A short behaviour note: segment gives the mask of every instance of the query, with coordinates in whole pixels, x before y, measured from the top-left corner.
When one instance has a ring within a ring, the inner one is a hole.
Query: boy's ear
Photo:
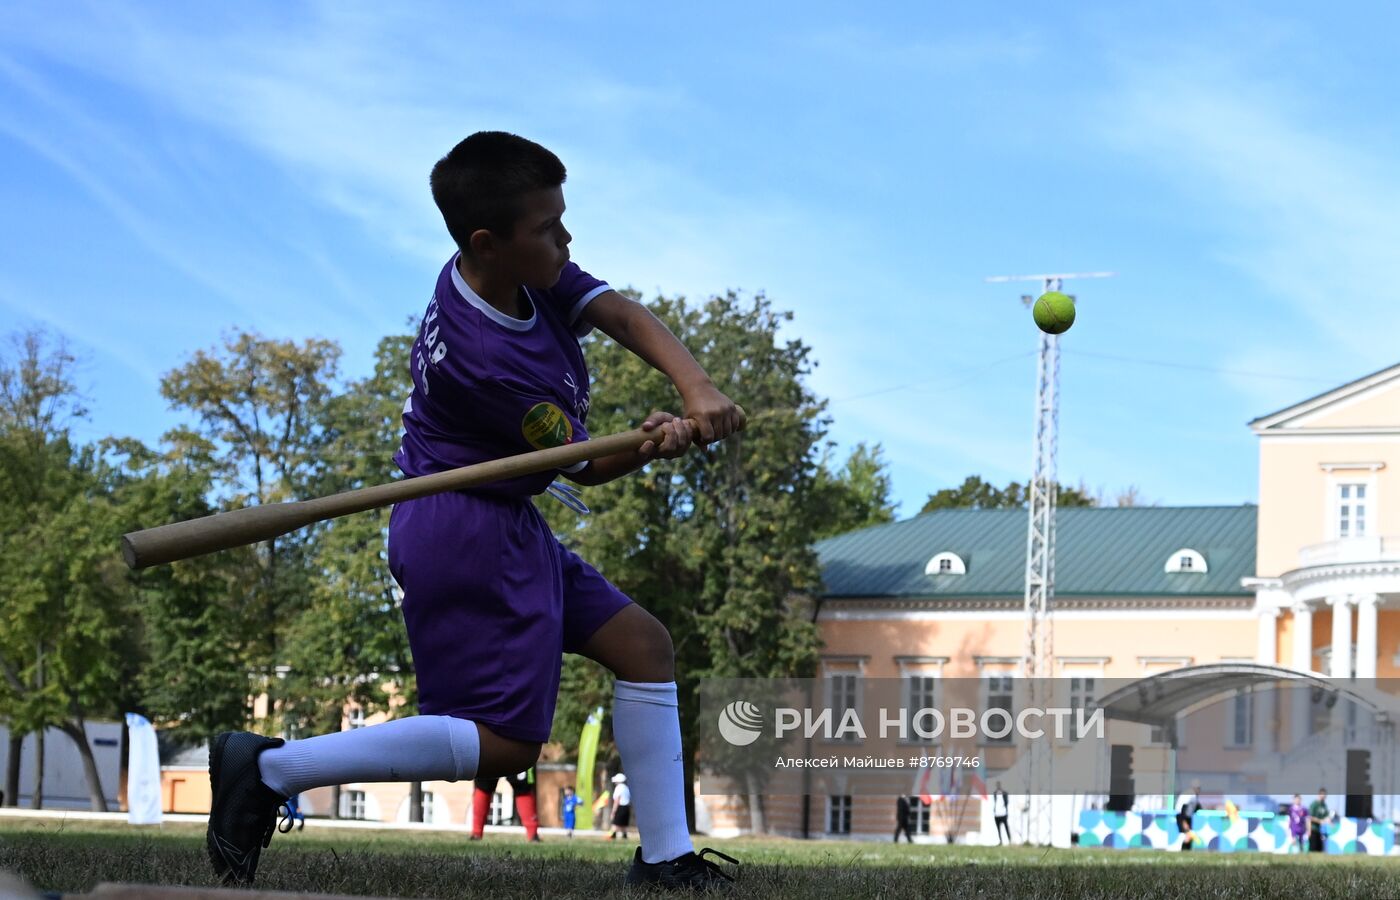
[[[498,245],[498,239],[492,232],[486,229],[479,229],[471,233],[469,240],[470,253],[473,258],[480,259],[495,252]]]

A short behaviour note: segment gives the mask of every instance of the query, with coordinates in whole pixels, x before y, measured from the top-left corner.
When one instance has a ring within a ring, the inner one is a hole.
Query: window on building
[[[435,797],[433,793],[428,791],[422,791],[420,805],[421,822],[426,823],[432,823],[434,820],[433,813]]]
[[[1139,657],[1142,667],[1143,677],[1159,675],[1170,670],[1192,665],[1193,657]],[[1156,745],[1168,745],[1171,737],[1166,727],[1150,726],[1149,743]],[[1186,718],[1175,718],[1172,725],[1175,731],[1176,745],[1178,749],[1185,747]]]
[[[851,834],[851,816],[852,798],[848,795],[828,795],[827,833],[832,834]]]
[[[514,817],[514,812],[509,798],[503,792],[497,792],[492,795],[488,819],[489,824],[496,825],[505,825],[510,824]]]
[[[1244,689],[1236,692],[1232,698],[1231,721],[1231,745],[1239,747],[1252,745],[1253,732],[1254,710],[1252,689]]]
[[[341,803],[340,816],[345,819],[362,820],[366,818],[366,793],[362,791],[341,791]]]
[[[966,561],[956,553],[946,551],[933,555],[926,564],[925,575],[961,575],[966,574]]]
[[[914,729],[916,715],[920,710],[937,708],[937,676],[922,674],[912,674],[905,677],[905,709],[906,723],[905,732],[910,742],[932,742],[931,738],[921,737]],[[935,726],[935,720],[930,716],[922,716],[917,723],[927,732]]]
[[[301,724],[289,716],[284,719],[280,735],[285,741],[299,740],[305,737],[314,736],[307,734],[307,729],[301,726]]]
[[[930,834],[931,814],[931,804],[925,804],[920,797],[911,798],[910,811],[911,822],[910,827],[911,833],[925,835]]]
[[[1086,720],[1096,707],[1095,696],[1095,690],[1096,678],[1074,676],[1069,679],[1070,683],[1069,707],[1073,710],[1084,710],[1083,716]],[[1068,730],[1071,741],[1077,738],[1080,716],[1077,711],[1071,719]]]
[[[1204,574],[1208,573],[1208,567],[1204,555],[1198,551],[1190,548],[1182,548],[1171,554],[1166,561],[1164,568],[1165,573],[1185,573]]]
[[[1364,537],[1367,533],[1367,485],[1360,483],[1345,483],[1337,485],[1338,538],[1343,539]]]
[[[828,707],[831,711],[833,733],[836,733],[849,710],[858,710],[858,673],[839,672],[827,674]],[[846,739],[855,740],[853,736],[847,735]]]
[[[366,723],[366,719],[365,710],[361,707],[355,707],[350,710],[348,718],[349,729],[356,729],[365,727]]]
[[[1007,710],[1010,722],[1014,723],[1013,688],[1015,679],[1009,674],[984,674],[984,712],[996,708]],[[985,742],[1010,743],[1014,734],[1014,727],[1004,737],[984,737]],[[993,726],[999,729],[1005,728],[1001,717],[996,717],[993,721]]]

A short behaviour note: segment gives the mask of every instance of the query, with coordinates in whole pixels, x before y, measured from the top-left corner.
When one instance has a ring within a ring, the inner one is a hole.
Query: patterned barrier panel
[[[1326,853],[1381,855],[1396,855],[1400,853],[1395,844],[1395,830],[1392,822],[1361,819],[1342,818],[1330,831],[1326,831]]]
[[[1232,817],[1222,811],[1201,810],[1192,819],[1192,830],[1196,839],[1192,848],[1220,852],[1249,852],[1288,853],[1292,848],[1286,818],[1270,813],[1242,812]],[[1127,813],[1087,810],[1079,814],[1078,846],[1120,849],[1131,848],[1179,850],[1183,839],[1174,815],[1167,811],[1131,812]],[[1335,854],[1400,855],[1395,843],[1395,831],[1391,822],[1343,818],[1324,827],[1326,853]]]

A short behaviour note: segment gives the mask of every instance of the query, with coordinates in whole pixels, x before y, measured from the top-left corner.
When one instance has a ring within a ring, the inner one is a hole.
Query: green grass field
[[[822,898],[997,897],[1185,898],[1290,897],[1400,897],[1400,861],[1354,857],[1275,857],[1252,854],[1179,854],[1147,851],[1047,850],[742,839],[715,843],[716,848],[742,859],[739,896],[804,900]],[[635,895],[620,885],[634,846],[579,839],[528,845],[518,836],[490,836],[478,844],[457,833],[314,829],[276,837],[263,856],[257,884],[265,889],[416,898],[596,898]],[[7,819],[0,821],[0,868],[15,872],[43,891],[85,892],[103,881],[209,886],[215,883],[205,859],[202,827],[182,824],[141,830],[120,824]]]

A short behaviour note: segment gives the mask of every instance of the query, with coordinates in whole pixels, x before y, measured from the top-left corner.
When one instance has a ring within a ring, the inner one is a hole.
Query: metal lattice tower
[[[1053,617],[1059,380],[1059,336],[1041,332],[1039,346],[1032,478],[1027,491],[1029,514],[1025,575],[1024,604],[1026,631],[1023,674],[1028,688],[1025,699],[1026,708],[1053,706]],[[1027,842],[1044,846],[1051,843],[1051,795],[1029,792],[1025,832]],[[1053,784],[1053,748],[1048,740],[1031,740],[1027,746],[1026,767],[1027,784],[1033,787]],[[1110,272],[990,277],[988,282],[1041,281],[1044,292],[1059,291],[1065,279],[1111,277]],[[1029,307],[1037,298],[1023,294],[1022,302]]]

